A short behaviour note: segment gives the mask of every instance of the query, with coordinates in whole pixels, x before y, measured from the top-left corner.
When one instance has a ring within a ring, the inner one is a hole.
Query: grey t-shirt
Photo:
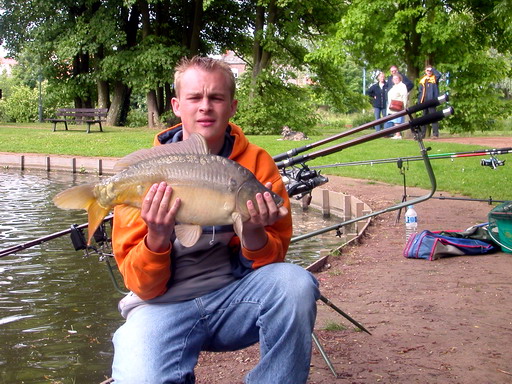
[[[187,248],[180,244],[178,240],[174,240],[171,255],[172,272],[168,290],[162,295],[146,301],[139,298],[135,293],[131,292],[120,301],[119,309],[123,317],[127,318],[132,310],[142,305],[148,304],[178,302],[193,299],[223,287],[236,280],[231,263],[231,252],[228,245],[234,234],[232,226],[215,227],[215,231],[210,227],[203,228],[203,233],[195,245]]]

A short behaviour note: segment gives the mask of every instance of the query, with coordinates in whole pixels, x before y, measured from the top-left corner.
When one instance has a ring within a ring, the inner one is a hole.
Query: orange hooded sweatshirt
[[[128,226],[126,219],[119,213],[121,206],[114,208],[114,217],[112,239],[113,249],[116,261],[127,288],[144,300],[148,300],[164,294],[168,289],[168,283],[172,276],[171,256],[172,246],[167,252],[159,253],[153,252],[147,248],[144,241],[147,233],[147,228],[144,221],[140,218]],[[239,127],[230,123],[230,134],[234,141],[233,148],[229,158],[250,170],[262,184],[271,182],[273,191],[281,196],[284,200],[284,205],[288,210],[288,215],[271,226],[266,227],[268,238],[267,244],[259,250],[253,251],[241,248],[241,256],[247,260],[253,269],[272,263],[284,261],[292,233],[292,223],[289,198],[280,174],[271,156],[263,149],[249,142]],[[154,145],[160,145],[159,137],[178,127],[178,125],[161,132],[155,137]],[[235,235],[231,240],[230,245],[240,250],[240,239]]]

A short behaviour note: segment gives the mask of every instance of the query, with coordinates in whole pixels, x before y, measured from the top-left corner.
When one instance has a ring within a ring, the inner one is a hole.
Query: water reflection
[[[0,259],[0,383],[58,383],[100,383],[108,373],[112,355],[111,334],[122,323],[116,308],[119,297],[114,290],[103,265],[94,258],[84,258],[73,250],[68,237],[53,240],[49,242]],[[79,212],[56,210],[51,202],[51,197],[66,186],[86,182],[84,176],[64,174],[11,173],[3,171],[0,175],[1,214],[0,221],[0,248],[6,248],[68,228],[71,224],[84,222],[86,216]]]
[[[120,297],[113,287],[105,266],[95,257],[86,258],[74,251],[68,236],[64,236],[0,259],[0,383],[100,383],[109,374],[112,356],[111,335],[122,322],[117,309],[117,303]],[[65,173],[13,172],[5,170],[0,172],[0,211],[0,250],[68,228],[72,224],[86,222],[86,214],[78,211],[64,211],[54,207],[50,199],[58,192],[69,186],[93,181],[94,176],[76,175]],[[304,265],[309,264],[318,257],[319,249],[332,247],[342,242],[331,233],[324,236],[293,244],[289,253],[290,261]],[[313,221],[310,214],[304,214],[299,206],[294,211],[294,236],[332,224],[333,220],[324,221],[318,213]]]

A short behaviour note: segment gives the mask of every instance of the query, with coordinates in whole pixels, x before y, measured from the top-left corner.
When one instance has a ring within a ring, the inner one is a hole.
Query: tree
[[[252,40],[241,54],[248,59],[250,71],[250,79],[245,79],[242,89],[243,100],[239,119],[254,132],[279,133],[284,124],[307,132],[317,120],[311,87],[297,86],[297,74],[312,74],[314,69],[319,75],[328,76],[331,72],[330,66],[318,59],[316,65],[306,61],[306,57],[315,40],[325,34],[330,26],[337,20],[338,8],[328,1],[307,1],[289,0],[285,1],[266,0],[248,3],[253,10],[250,14],[255,16],[248,22],[252,32]]]
[[[505,116],[498,89],[492,85],[510,73],[508,61],[498,54],[492,54],[493,50],[498,53],[509,53],[510,47],[511,26],[503,21],[511,18],[510,0],[485,2],[487,3],[464,1],[440,2],[429,0],[398,0],[394,2],[379,0],[358,0],[350,3],[338,24],[337,32],[330,42],[329,46],[342,46],[360,63],[366,62],[370,67],[388,68],[392,63],[407,69],[407,75],[415,83],[426,64],[433,65],[448,76],[450,83],[443,85],[444,89],[450,92],[456,115],[445,122],[454,131],[461,130],[488,129],[492,126],[490,116],[498,117]]]

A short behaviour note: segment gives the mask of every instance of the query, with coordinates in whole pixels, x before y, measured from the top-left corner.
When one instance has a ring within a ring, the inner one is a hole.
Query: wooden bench
[[[45,119],[45,120],[53,123],[53,132],[55,132],[57,123],[62,122],[65,126],[65,130],[68,130],[68,122],[73,122],[76,124],[80,124],[87,123],[87,133],[90,133],[90,128],[91,124],[99,124],[100,131],[103,132],[101,123],[105,121],[108,113],[108,109],[106,108],[94,109],[96,108],[61,108],[56,111],[56,118]]]

